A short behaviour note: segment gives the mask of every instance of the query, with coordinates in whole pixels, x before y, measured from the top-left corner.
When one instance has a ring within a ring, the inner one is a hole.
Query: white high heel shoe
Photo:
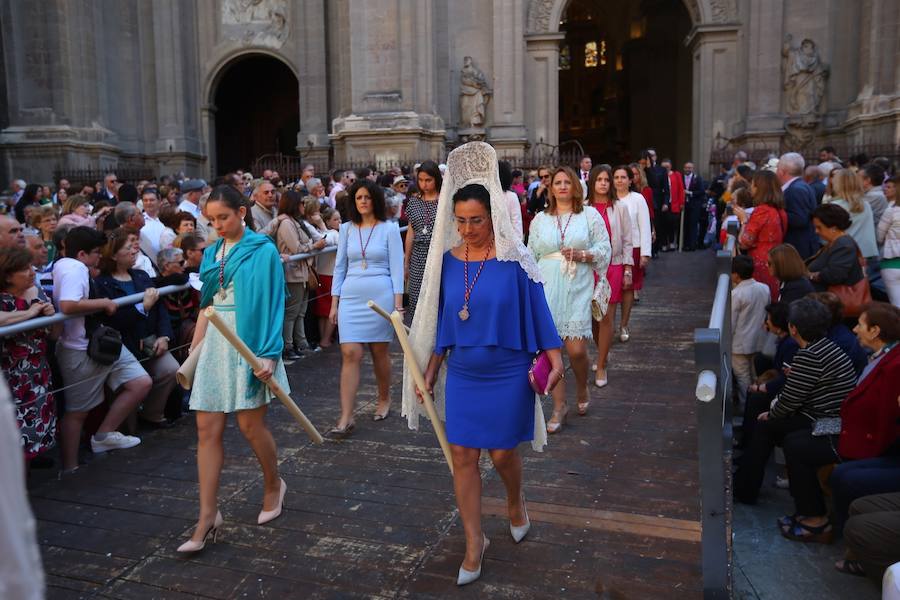
[[[270,511],[266,511],[264,510],[259,513],[258,520],[258,524],[261,525],[269,522],[277,518],[282,514],[284,498],[286,491],[286,483],[280,478],[280,487],[279,500],[276,508]]]
[[[527,511],[524,494],[523,493],[522,500],[523,510],[525,514],[525,523],[520,526],[515,526],[510,521],[510,533],[515,543],[520,543],[525,537],[529,531],[531,526]]]
[[[490,543],[490,541],[483,533],[483,546],[477,570],[473,571],[470,571],[460,566],[458,574],[457,585],[460,586],[466,585],[475,581],[480,578],[482,571],[482,566],[484,554]]]
[[[201,541],[197,541],[189,540],[181,545],[177,549],[177,553],[193,553],[198,552],[204,549],[208,537],[212,534],[213,538],[213,542],[217,542],[217,536],[219,528],[221,528],[224,523],[224,519],[219,511],[217,511],[213,526],[208,529]]]

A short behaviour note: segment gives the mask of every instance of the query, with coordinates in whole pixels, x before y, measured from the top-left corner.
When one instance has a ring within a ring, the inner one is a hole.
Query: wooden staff
[[[210,323],[214,325],[225,338],[241,355],[248,363],[255,372],[261,369],[261,364],[256,356],[236,334],[218,315],[212,306],[204,309],[204,314]],[[272,377],[265,383],[271,391],[283,404],[297,421],[306,431],[312,441],[318,444],[322,444],[324,439],[314,426],[279,384]]]
[[[453,466],[449,445],[443,425],[438,415],[431,396],[426,389],[425,381],[409,342],[408,329],[403,322],[400,313],[396,311],[389,314],[374,302],[369,300],[367,306],[381,316],[392,323],[403,351],[412,376],[423,397],[423,403],[430,419],[452,476]]]

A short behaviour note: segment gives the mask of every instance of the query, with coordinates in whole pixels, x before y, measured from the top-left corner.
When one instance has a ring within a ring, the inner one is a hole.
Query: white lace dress
[[[594,272],[602,273],[604,277],[610,260],[611,252],[609,237],[601,216],[593,207],[585,207],[581,213],[568,213],[557,216],[542,212],[537,214],[531,224],[528,247],[537,261],[544,283],[544,291],[560,337],[564,339],[592,338],[592,321],[591,302],[594,297],[595,285]],[[566,262],[560,252],[562,245],[561,229],[565,231],[565,246],[590,253],[594,257],[592,262]]]

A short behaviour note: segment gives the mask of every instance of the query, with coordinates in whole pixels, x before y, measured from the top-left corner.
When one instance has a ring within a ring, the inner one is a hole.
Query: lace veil
[[[517,261],[530,279],[537,282],[543,283],[536,260],[524,244],[518,231],[513,227],[507,202],[499,181],[497,157],[493,148],[485,142],[470,142],[450,152],[439,198],[433,233],[427,258],[427,264],[409,337],[416,361],[424,373],[435,346],[443,257],[444,253],[460,244],[461,240],[456,226],[452,198],[458,189],[473,183],[484,185],[491,197],[491,213],[495,239],[496,256],[499,261]],[[414,381],[405,362],[403,377],[402,413],[411,429],[418,429],[420,415],[428,416],[417,400]],[[532,447],[540,452],[546,443],[546,428],[539,398],[535,396],[535,433]],[[444,421],[446,368],[442,366],[434,387],[433,397],[438,415]]]

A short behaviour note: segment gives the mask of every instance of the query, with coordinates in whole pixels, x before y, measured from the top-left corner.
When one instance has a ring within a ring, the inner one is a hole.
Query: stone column
[[[736,78],[738,72],[747,73],[746,89],[747,96],[745,130],[746,134],[773,134],[776,141],[781,135],[784,125],[784,117],[782,107],[782,58],[781,53],[785,33],[783,29],[784,11],[784,4],[782,0],[758,0],[747,4],[748,12],[744,27],[747,51],[747,63],[738,67],[738,71],[731,76]]]
[[[325,0],[307,0],[294,6],[298,17],[302,23],[302,37],[297,42],[300,57],[297,63],[298,69],[300,129],[297,138],[297,149],[305,160],[309,160],[319,164],[327,164],[330,145],[328,137],[328,111],[326,59],[327,53],[326,37]]]
[[[522,0],[493,0],[493,7],[493,98],[488,107],[491,115],[488,141],[497,149],[499,154],[509,156],[521,156],[527,141],[527,134],[524,123],[525,118],[524,103],[524,55],[525,51],[523,42],[525,9]]]
[[[734,125],[738,117],[736,103],[736,58],[738,27],[734,25],[707,25],[697,27],[688,42],[693,54],[693,138],[692,151],[697,166],[705,175],[709,175],[709,157],[713,145],[730,139],[734,133]]]
[[[559,79],[558,75],[559,45],[566,35],[555,31],[554,33],[529,34],[525,37],[527,57],[525,71],[528,75],[528,92],[524,96],[526,100],[526,109],[529,141],[532,145],[542,143],[557,146],[559,137]]]
[[[403,160],[413,161],[425,157],[439,158],[442,154],[445,131],[443,121],[436,113],[434,103],[433,0],[410,2],[395,0],[349,0],[347,11],[349,19],[349,55],[350,87],[343,92],[350,95],[349,112],[334,119],[332,137],[338,162],[364,160],[387,164]]]

